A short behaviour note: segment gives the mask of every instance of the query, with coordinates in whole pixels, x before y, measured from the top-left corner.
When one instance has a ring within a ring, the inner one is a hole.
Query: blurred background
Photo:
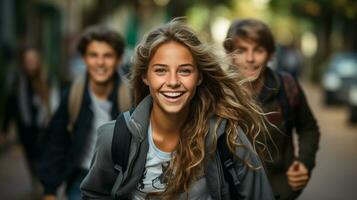
[[[40,50],[43,66],[60,92],[77,74],[82,72],[85,66],[76,50],[76,43],[81,31],[90,25],[101,23],[107,25],[121,33],[125,38],[127,46],[124,67],[129,65],[130,57],[135,46],[145,33],[154,27],[164,23],[177,16],[186,16],[190,25],[207,41],[216,49],[218,54],[223,54],[222,42],[232,19],[250,17],[261,19],[270,26],[276,38],[278,50],[271,64],[275,68],[288,71],[300,79],[310,104],[320,125],[321,131],[320,149],[317,156],[317,164],[309,184],[299,199],[357,199],[357,60],[357,0],[199,0],[40,0],[0,0],[0,124],[4,116],[5,98],[11,91],[11,80],[15,73],[19,64],[18,52],[21,47],[28,45],[36,46]],[[10,140],[0,140],[0,199],[37,199],[40,193],[31,183],[27,167],[24,160],[22,151],[12,127],[9,134]]]

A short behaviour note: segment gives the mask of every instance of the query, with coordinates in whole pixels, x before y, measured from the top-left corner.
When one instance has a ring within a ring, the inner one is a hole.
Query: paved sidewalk
[[[23,154],[22,149],[20,145],[14,144],[9,144],[10,146],[4,147],[0,153],[0,200],[35,200],[39,199],[39,191],[36,192],[36,185],[38,188],[38,184],[33,184],[27,167],[25,161]]]
[[[312,177],[307,187],[298,200],[357,200],[357,126],[352,126],[347,123],[347,109],[342,106],[332,107],[327,107],[322,104],[321,92],[318,87],[307,84],[302,84],[310,104],[319,123],[321,133],[320,148],[317,155],[317,165],[312,174]]]

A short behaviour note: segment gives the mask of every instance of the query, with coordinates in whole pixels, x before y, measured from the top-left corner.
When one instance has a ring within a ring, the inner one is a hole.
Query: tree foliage
[[[100,22],[102,19],[116,11],[117,8],[124,5],[130,5],[136,7],[142,4],[150,4],[154,5],[156,4],[154,0],[108,0],[103,1],[101,0],[93,0],[92,5],[88,9],[83,12],[83,25],[86,26]],[[168,0],[167,8],[170,15],[172,17],[184,16],[187,10],[192,6],[197,3],[202,3],[209,6],[220,5],[224,4],[227,5],[232,1],[229,0]],[[139,15],[141,13],[136,13]]]

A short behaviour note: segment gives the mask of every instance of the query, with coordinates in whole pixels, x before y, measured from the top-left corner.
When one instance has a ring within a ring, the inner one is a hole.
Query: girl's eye
[[[191,74],[191,69],[181,69],[178,71],[180,73],[178,74],[187,75]]]
[[[166,72],[166,69],[162,68],[158,68],[153,71],[156,73],[162,74]]]

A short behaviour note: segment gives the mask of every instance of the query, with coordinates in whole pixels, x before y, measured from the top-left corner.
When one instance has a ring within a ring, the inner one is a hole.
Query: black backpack
[[[129,130],[127,126],[123,111],[117,118],[115,124],[111,148],[112,158],[115,168],[121,167],[120,168],[123,174],[127,169],[128,160],[132,135]],[[239,188],[240,182],[234,168],[233,154],[232,154],[227,145],[225,138],[225,134],[218,139],[217,146],[224,173],[225,180],[229,183],[229,188],[231,200],[238,197],[236,188]],[[115,183],[112,189],[112,198],[117,200],[116,191],[120,187],[119,183]],[[133,111],[133,109],[130,109],[130,115]]]

